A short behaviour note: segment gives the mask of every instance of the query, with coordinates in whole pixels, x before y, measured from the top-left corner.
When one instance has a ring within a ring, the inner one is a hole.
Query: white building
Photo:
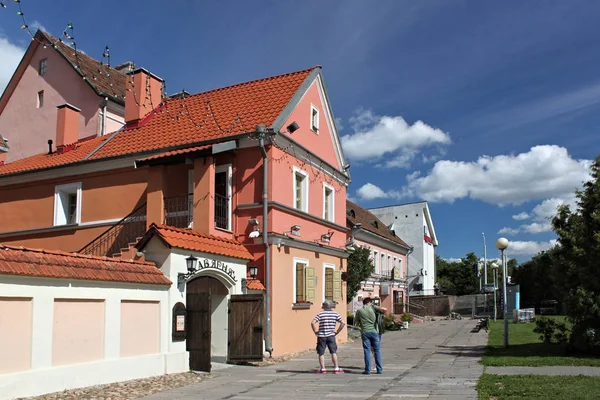
[[[439,245],[427,201],[370,209],[368,210],[381,220],[400,237],[413,247],[413,251],[408,258],[408,267],[409,295],[434,295],[434,286],[436,279],[435,256],[435,247]]]

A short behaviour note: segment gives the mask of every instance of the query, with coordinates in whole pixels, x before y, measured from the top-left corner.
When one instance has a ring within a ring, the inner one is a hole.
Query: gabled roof
[[[155,109],[156,114],[150,113],[138,126],[127,126],[109,136],[93,139],[96,146],[80,143],[76,154],[72,150],[61,155],[42,154],[23,159],[0,167],[0,176],[64,165],[136,154],[149,156],[162,150],[168,156],[173,151],[184,151],[192,146],[196,149],[202,146],[231,140],[235,137],[255,131],[257,124],[272,125],[276,119],[302,85],[314,68],[304,70],[244,83],[186,97],[173,99]]]
[[[103,96],[107,96],[120,104],[124,104],[124,98],[126,91],[126,75],[108,66],[80,51],[75,52],[75,50],[63,42],[57,39],[48,33],[38,30],[35,37],[42,36],[48,43],[55,44],[55,48],[69,63],[82,78],[85,77],[86,82],[91,86],[98,95]]]
[[[360,228],[392,241],[408,249],[410,246],[397,236],[391,232],[387,226],[372,213],[349,200],[346,201],[347,219],[350,229],[357,224],[361,224]]]
[[[160,285],[171,285],[171,281],[152,263],[127,260],[117,258],[97,257],[57,251],[8,246],[0,245],[0,275],[14,275],[32,277],[85,280]]]
[[[152,224],[146,233],[136,246],[138,250],[143,249],[152,237],[157,236],[169,247],[214,254],[235,258],[249,260],[253,259],[253,257],[243,244],[235,240],[228,239],[212,235],[205,234],[188,229],[184,229],[176,228],[171,226]]]

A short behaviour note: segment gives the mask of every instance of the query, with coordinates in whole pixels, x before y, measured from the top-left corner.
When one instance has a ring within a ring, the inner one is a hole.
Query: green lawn
[[[491,400],[514,399],[541,399],[545,400],[554,399],[567,399],[571,400],[596,399],[600,399],[600,377],[578,376],[555,376],[523,375],[503,376],[499,375],[483,374],[480,379],[477,386],[478,394],[479,399]]]
[[[539,335],[533,332],[536,323],[524,323],[514,324],[509,321],[509,346],[506,350],[503,346],[503,321],[499,320],[495,322],[491,321],[487,348],[481,363],[488,366],[600,366],[600,358],[596,358],[567,355],[565,346],[559,345],[548,345],[539,340]],[[559,319],[564,320],[564,317],[553,317]]]

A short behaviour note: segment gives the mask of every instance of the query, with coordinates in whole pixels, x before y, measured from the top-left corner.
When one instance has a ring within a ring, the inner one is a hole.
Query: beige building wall
[[[121,305],[121,337],[120,341],[121,345],[120,352],[121,357],[125,357],[149,354],[155,354],[160,352],[160,311],[159,302],[137,301],[122,300]]]
[[[105,304],[104,300],[55,299],[52,338],[52,366],[74,364],[104,359],[104,335],[105,313]]]
[[[31,343],[32,321],[32,298],[4,297],[0,297],[0,361],[0,374],[17,372],[30,369],[31,365]]]

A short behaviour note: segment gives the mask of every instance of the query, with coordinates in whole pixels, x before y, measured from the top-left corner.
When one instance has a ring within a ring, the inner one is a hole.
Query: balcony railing
[[[193,194],[170,197],[164,197],[165,219],[165,224],[171,226],[179,228],[190,228],[193,220]]]
[[[79,253],[83,254],[99,256],[107,256],[111,257],[120,254],[121,249],[126,248],[131,244],[136,242],[138,238],[142,237],[146,231],[146,204],[143,204],[128,215],[112,226],[80,250]]]
[[[215,206],[215,225],[217,228],[229,230],[230,229],[229,222],[230,217],[229,208],[229,198],[218,194],[214,194]]]

